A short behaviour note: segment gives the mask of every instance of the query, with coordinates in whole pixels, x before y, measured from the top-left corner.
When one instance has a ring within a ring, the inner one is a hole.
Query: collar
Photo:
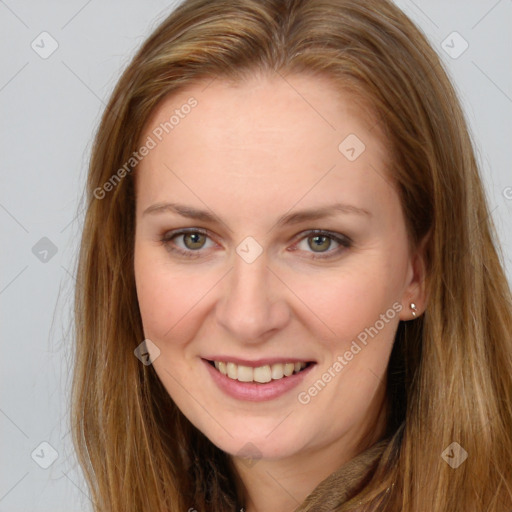
[[[335,510],[349,499],[363,487],[371,477],[375,467],[390,442],[389,438],[376,443],[352,459],[330,475],[319,484],[306,499],[296,512],[331,512]]]

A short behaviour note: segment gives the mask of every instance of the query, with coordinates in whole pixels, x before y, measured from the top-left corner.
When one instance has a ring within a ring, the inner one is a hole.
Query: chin
[[[254,459],[279,459],[292,456],[309,444],[305,438],[303,428],[298,429],[296,421],[273,416],[264,418],[237,420],[230,422],[226,432],[222,427],[212,428],[212,418],[204,420],[209,423],[205,429],[201,425],[196,425],[210,441],[220,449],[229,454],[236,457]],[[225,422],[220,424],[229,424]]]

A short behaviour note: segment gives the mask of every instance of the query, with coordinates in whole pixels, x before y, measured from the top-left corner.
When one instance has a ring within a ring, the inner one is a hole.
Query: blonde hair
[[[130,159],[140,140],[145,123],[164,97],[206,77],[239,80],[258,72],[303,73],[326,77],[370,106],[388,140],[394,180],[399,191],[412,248],[425,241],[428,303],[425,314],[413,321],[399,324],[388,372],[392,415],[388,429],[390,442],[366,485],[336,511],[456,512],[463,510],[502,512],[512,506],[512,300],[466,123],[458,100],[439,58],[417,27],[388,0],[187,0],[166,18],[142,46],[119,81],[105,111],[93,147],[87,185],[87,209],[79,258],[75,305],[76,347],[71,414],[73,441],[97,512],[169,512],[189,510],[224,512],[238,508],[243,497],[229,458],[182,416],[151,367],[143,365],[132,353],[144,338],[134,282],[133,257],[135,196],[132,170],[101,200],[96,192]],[[459,443],[469,455],[466,461],[454,470],[440,456],[453,441]],[[336,485],[326,488],[324,498],[336,494]],[[316,503],[307,510],[323,510],[321,496]]]

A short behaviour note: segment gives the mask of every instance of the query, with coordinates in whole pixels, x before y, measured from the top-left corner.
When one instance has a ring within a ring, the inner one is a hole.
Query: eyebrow
[[[286,214],[279,218],[276,225],[280,226],[287,225],[292,225],[307,221],[311,221],[334,216],[338,213],[347,214],[354,214],[368,217],[372,217],[372,213],[368,210],[351,205],[340,203],[337,203],[319,208],[308,209]],[[200,221],[214,223],[223,223],[218,216],[206,210],[197,209],[189,206],[175,203],[156,203],[144,210],[143,215],[152,214],[150,215],[170,212],[188,218]]]

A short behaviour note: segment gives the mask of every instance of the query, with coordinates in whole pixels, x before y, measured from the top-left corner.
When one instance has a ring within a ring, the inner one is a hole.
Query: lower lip
[[[232,379],[221,373],[207,361],[202,359],[213,380],[222,391],[228,395],[236,399],[241,400],[258,402],[263,401],[267,401],[278,398],[299,385],[315,364],[311,364],[300,372],[296,374],[266,383],[242,382]]]

